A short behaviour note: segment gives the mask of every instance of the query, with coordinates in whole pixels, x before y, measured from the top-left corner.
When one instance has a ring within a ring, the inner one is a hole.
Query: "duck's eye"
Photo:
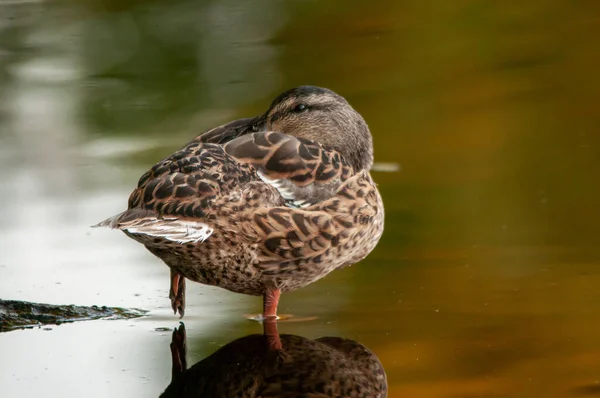
[[[293,112],[298,113],[304,112],[304,111],[308,110],[308,107],[304,104],[300,103],[302,104],[298,104],[293,108]]]

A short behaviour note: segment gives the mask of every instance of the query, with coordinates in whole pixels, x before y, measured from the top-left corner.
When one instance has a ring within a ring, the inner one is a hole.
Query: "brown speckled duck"
[[[98,224],[122,230],[167,264],[171,271],[170,297],[173,310],[183,316],[185,307],[185,279],[251,295],[262,295],[264,299],[263,318],[276,317],[280,293],[300,288],[320,279],[335,269],[353,264],[365,258],[375,247],[383,231],[384,211],[380,195],[369,173],[373,163],[372,137],[365,121],[344,98],[327,89],[311,86],[301,86],[285,92],[277,97],[262,116],[237,120],[205,132],[178,151],[156,164],[140,178],[137,187],[130,196],[127,210]]]
[[[160,397],[165,398],[171,397],[184,398],[192,397],[217,398],[227,397],[250,398],[293,398],[306,397],[313,398],[342,397],[365,398],[383,398],[387,396],[387,378],[383,367],[376,355],[363,345],[355,341],[338,337],[324,337],[313,340],[294,335],[277,335],[276,339],[280,342],[280,347],[274,350],[269,341],[276,336],[254,335],[246,336],[229,343],[208,357],[187,369],[185,328],[183,324],[173,332],[171,347],[173,363],[172,381]]]

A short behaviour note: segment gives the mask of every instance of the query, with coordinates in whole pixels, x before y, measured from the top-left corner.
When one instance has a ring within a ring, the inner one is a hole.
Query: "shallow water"
[[[318,317],[312,321],[280,324],[279,331],[309,338],[340,336],[360,341],[378,356],[387,372],[390,397],[594,396],[600,394],[600,215],[598,204],[600,165],[600,103],[598,2],[586,1],[571,5],[553,0],[492,3],[481,2],[303,1],[280,2],[229,0],[222,1],[124,2],[0,1],[0,190],[3,211],[0,220],[0,298],[63,304],[98,305],[145,308],[151,315],[135,320],[88,322],[0,334],[0,389],[2,397],[57,396],[119,397],[160,395],[171,379],[170,330],[179,324],[168,303],[168,268],[137,244],[117,232],[87,227],[125,208],[128,194],[145,169],[202,130],[234,118],[258,114],[279,91],[302,83],[329,87],[343,95],[364,115],[374,135],[376,162],[398,164],[398,171],[373,173],[384,198],[387,229],[377,249],[361,264],[341,270],[302,290],[283,295],[279,312]],[[245,320],[242,314],[259,312],[261,299],[188,283],[187,332],[190,365],[236,338],[261,331],[260,325]]]

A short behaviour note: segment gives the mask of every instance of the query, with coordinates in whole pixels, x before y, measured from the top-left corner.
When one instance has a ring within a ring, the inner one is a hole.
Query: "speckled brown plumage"
[[[383,203],[369,172],[373,157],[371,136],[365,121],[343,98],[329,90],[310,86],[304,86],[288,91],[275,99],[265,114],[254,118],[237,120],[202,134],[180,150],[159,162],[141,177],[136,188],[130,196],[128,210],[99,224],[119,229],[143,244],[172,269],[172,305],[183,314],[183,278],[245,294],[260,295],[300,288],[319,279],[335,269],[358,262],[374,248],[383,231]]]
[[[280,335],[281,348],[276,350],[270,348],[267,335],[250,335],[236,340],[226,345],[208,357],[186,370],[184,345],[185,341],[183,325],[174,333],[171,347],[173,355],[173,379],[162,395],[163,398],[174,397],[189,398],[193,397],[284,398],[300,397],[321,398],[329,397],[370,398],[383,398],[387,396],[387,383],[385,371],[377,357],[363,345],[355,341],[337,337],[324,337],[313,340],[294,335]]]

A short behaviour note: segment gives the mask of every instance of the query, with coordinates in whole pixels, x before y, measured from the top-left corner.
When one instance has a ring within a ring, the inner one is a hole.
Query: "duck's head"
[[[328,89],[312,86],[301,86],[287,91],[278,96],[272,103],[267,111],[260,119],[262,129],[281,132],[289,135],[314,141],[337,151],[353,166],[355,170],[370,169],[373,163],[373,148],[371,135],[366,123],[360,114],[354,110],[346,100],[341,96]]]

